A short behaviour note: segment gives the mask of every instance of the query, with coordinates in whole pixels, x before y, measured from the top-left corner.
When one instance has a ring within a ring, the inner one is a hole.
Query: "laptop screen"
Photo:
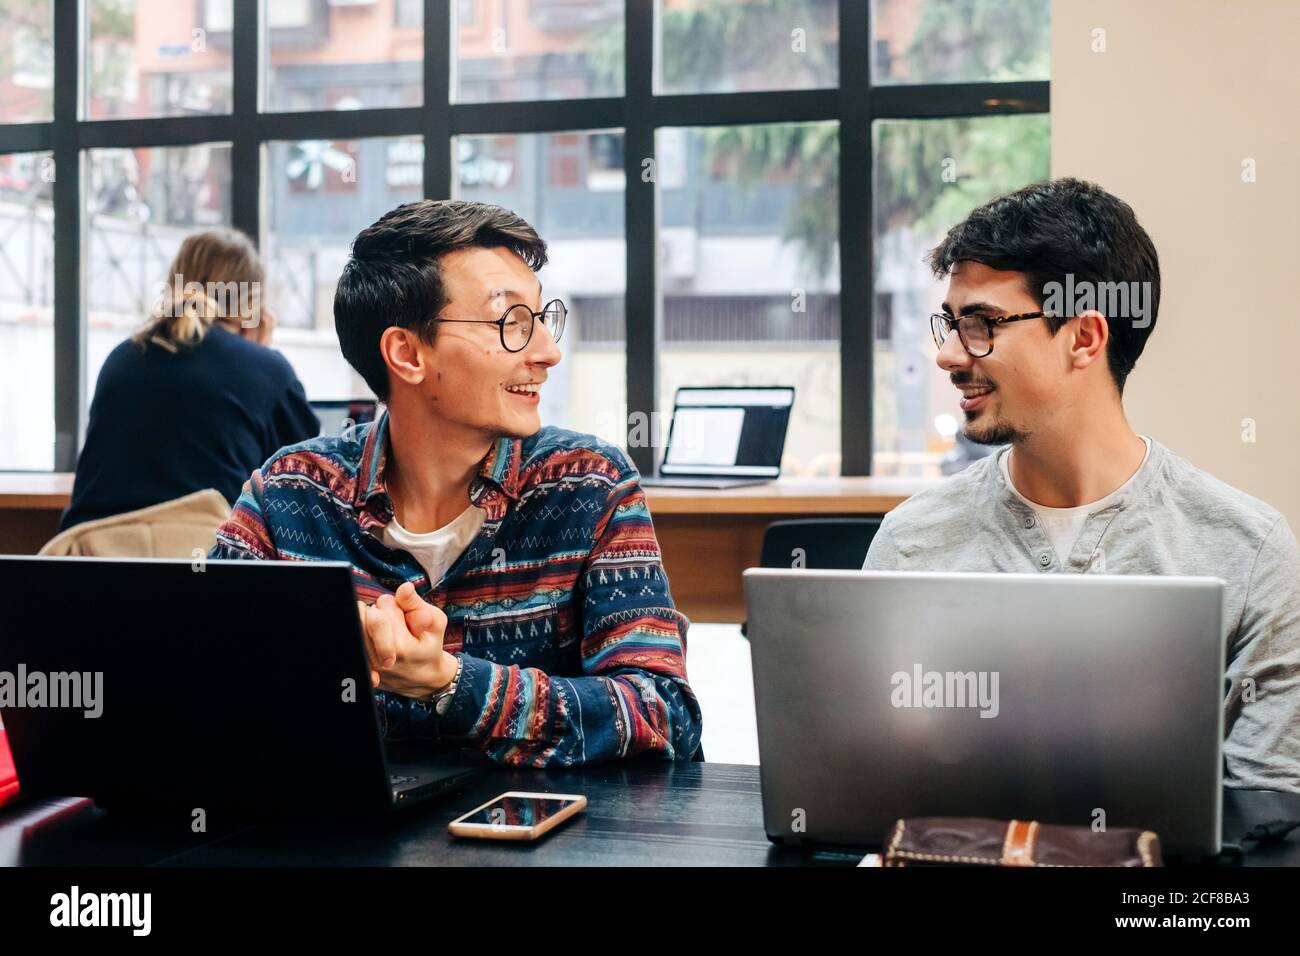
[[[775,477],[779,475],[787,429],[794,398],[794,387],[683,387],[677,392],[668,442],[660,472],[664,476]]]

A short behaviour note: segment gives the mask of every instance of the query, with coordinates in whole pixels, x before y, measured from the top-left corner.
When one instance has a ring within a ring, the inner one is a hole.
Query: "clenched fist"
[[[358,601],[358,610],[366,637],[372,684],[376,688],[416,698],[425,698],[446,688],[456,676],[457,659],[442,649],[447,619],[442,610],[424,601],[410,582],[404,582],[393,595],[382,594],[372,606]]]

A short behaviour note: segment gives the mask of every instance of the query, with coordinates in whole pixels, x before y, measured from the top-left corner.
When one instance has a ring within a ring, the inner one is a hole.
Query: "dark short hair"
[[[350,259],[345,266],[336,289],[334,304],[335,325],[344,357],[382,401],[388,398],[388,371],[379,349],[380,336],[391,326],[417,330],[424,341],[433,342],[437,325],[433,320],[447,303],[440,271],[440,258],[451,252],[468,247],[506,247],[521,257],[535,272],[547,263],[546,245],[525,219],[496,205],[459,200],[424,200],[399,206],[362,231],[353,242]]]
[[[929,253],[929,263],[937,277],[949,276],[957,263],[971,260],[999,270],[1025,272],[1030,290],[1041,308],[1048,297],[1046,289],[1052,281],[1065,286],[1070,274],[1076,287],[1087,281],[1095,289],[1107,283],[1148,283],[1150,315],[1147,323],[1137,324],[1128,316],[1107,316],[1110,335],[1107,354],[1109,370],[1120,392],[1154,328],[1160,297],[1160,270],[1155,246],[1128,204],[1096,185],[1073,178],[1062,178],[1031,185],[996,199],[974,210],[967,219],[951,228],[942,242]],[[1074,313],[1069,309],[1047,321],[1053,336]]]

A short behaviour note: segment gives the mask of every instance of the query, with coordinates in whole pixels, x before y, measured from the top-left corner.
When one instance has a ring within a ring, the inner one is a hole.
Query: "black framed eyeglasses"
[[[567,306],[558,297],[545,304],[541,311],[534,312],[527,305],[519,303],[509,307],[498,320],[433,319],[436,322],[475,324],[490,324],[498,326],[502,345],[507,351],[518,352],[526,348],[531,339],[537,320],[541,320],[550,331],[554,341],[558,343],[561,338],[567,316]]]
[[[936,347],[941,348],[951,331],[955,329],[964,348],[973,357],[984,357],[992,353],[993,345],[993,331],[995,326],[1018,321],[1048,317],[1046,313],[1040,311],[1013,315],[997,316],[968,315],[957,318],[941,313],[931,314],[931,328]]]

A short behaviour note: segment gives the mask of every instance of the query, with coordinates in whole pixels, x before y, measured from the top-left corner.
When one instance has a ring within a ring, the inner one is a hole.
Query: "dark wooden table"
[[[568,771],[494,770],[466,791],[384,822],[343,824],[222,825],[221,820],[210,820],[210,833],[191,834],[189,818],[170,821],[123,818],[95,809],[88,801],[21,805],[0,812],[0,865],[117,865],[468,866],[854,865],[861,855],[773,848],[763,831],[758,767],[752,765],[706,764],[623,764]],[[590,801],[587,810],[536,844],[452,839],[445,826],[456,816],[509,789],[584,793]],[[1300,819],[1300,795],[1225,789],[1224,842],[1235,843],[1256,824],[1283,818]],[[1299,830],[1278,846],[1258,849],[1245,857],[1249,865],[1300,865]]]

